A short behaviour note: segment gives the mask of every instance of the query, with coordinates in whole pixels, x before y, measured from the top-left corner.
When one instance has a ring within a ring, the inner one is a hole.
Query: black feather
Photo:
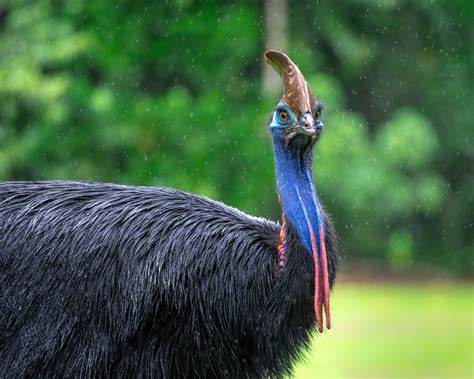
[[[279,377],[290,374],[295,361],[308,345],[315,323],[313,306],[314,272],[312,261],[290,224],[287,228],[286,267],[278,273],[277,255],[280,227],[273,222],[249,216],[235,209],[203,197],[165,188],[132,187],[108,184],[79,182],[16,182],[0,184],[0,374],[9,377],[183,377],[218,378]],[[326,215],[326,242],[331,287],[334,281],[337,261],[334,230]]]

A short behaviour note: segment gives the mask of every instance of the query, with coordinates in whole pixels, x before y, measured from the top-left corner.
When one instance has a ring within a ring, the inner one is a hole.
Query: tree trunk
[[[264,15],[265,37],[265,46],[266,50],[275,50],[286,51],[287,47],[288,11],[287,0],[267,0],[264,4]],[[270,94],[281,91],[282,85],[281,80],[271,67],[268,64],[264,64],[262,82],[262,94]]]

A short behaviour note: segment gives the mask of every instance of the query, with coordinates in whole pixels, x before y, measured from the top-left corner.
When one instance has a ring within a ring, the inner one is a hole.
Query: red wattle
[[[323,230],[321,226],[319,232],[321,251],[322,278],[323,280],[324,302],[326,325],[327,329],[331,329],[331,323],[330,312],[329,299],[330,295],[329,284],[328,272],[327,263],[327,257],[325,245]]]
[[[317,323],[318,329],[321,334],[323,332],[322,313],[322,309],[321,276],[318,259],[318,254],[317,247],[313,230],[310,227],[310,235],[313,255],[314,261],[315,279],[314,302],[314,306]]]
[[[318,329],[321,334],[323,332],[322,309],[324,305],[324,309],[327,330],[331,328],[329,301],[330,292],[329,291],[329,285],[326,250],[325,246],[323,229],[321,227],[319,231],[319,238],[321,249],[321,268],[319,267],[318,250],[313,230],[310,227],[310,233],[313,256],[314,262],[315,278],[314,306]]]

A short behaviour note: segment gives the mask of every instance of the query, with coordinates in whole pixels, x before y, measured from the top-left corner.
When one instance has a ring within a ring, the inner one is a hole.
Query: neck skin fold
[[[303,150],[286,146],[285,142],[279,135],[279,130],[274,130],[273,137],[276,167],[277,186],[283,209],[285,219],[295,228],[304,246],[313,259],[315,271],[315,295],[314,302],[316,318],[319,331],[323,331],[322,312],[323,306],[325,311],[326,327],[330,329],[329,294],[329,285],[326,252],[324,238],[324,216],[315,189],[312,172],[312,148],[307,148]]]

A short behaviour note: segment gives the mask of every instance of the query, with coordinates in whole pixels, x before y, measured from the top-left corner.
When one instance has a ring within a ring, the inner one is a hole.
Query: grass
[[[332,303],[331,308],[333,328],[314,338],[313,347],[303,362],[299,363],[294,376],[299,379],[306,378],[474,378],[473,366],[474,350],[473,287],[469,284],[374,284],[341,284],[337,286],[331,299]]]

